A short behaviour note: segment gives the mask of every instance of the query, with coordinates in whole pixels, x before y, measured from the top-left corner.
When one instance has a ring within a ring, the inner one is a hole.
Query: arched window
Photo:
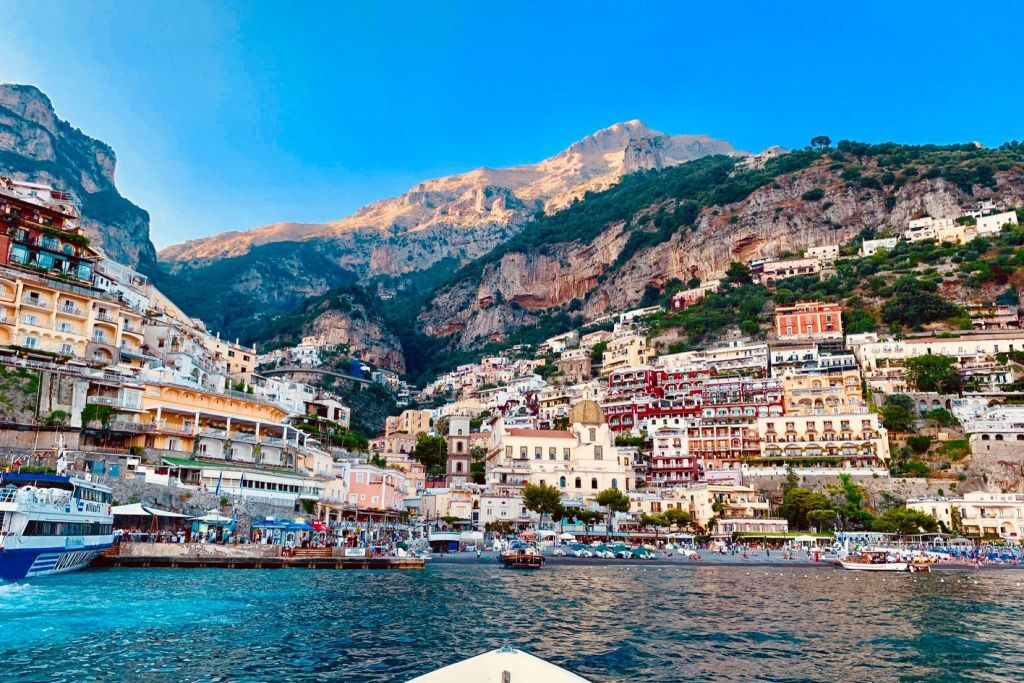
[[[579,477],[575,478],[575,488],[577,489],[581,489],[582,487],[581,479],[582,478]]]
[[[594,428],[590,428],[589,431],[589,440],[592,442],[596,440],[596,429]]]
[[[458,453],[462,453],[463,451],[464,446],[463,442],[459,441],[457,442],[456,443],[456,450]]]
[[[596,477],[591,479],[591,488],[595,490],[598,489],[598,481]]]
[[[561,476],[559,480],[559,484],[560,488],[565,488],[566,486],[566,478],[565,476]]]
[[[457,461],[456,464],[456,473],[462,473],[463,471],[463,462],[461,461]]]
[[[612,489],[616,489],[618,488],[617,483],[617,479],[613,478],[611,481],[611,487]]]

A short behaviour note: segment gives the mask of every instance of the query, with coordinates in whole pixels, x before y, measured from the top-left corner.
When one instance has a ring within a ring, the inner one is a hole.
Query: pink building
[[[355,506],[360,510],[389,511],[402,511],[403,501],[408,492],[407,478],[404,473],[396,469],[382,468],[366,463],[347,464],[340,475],[347,481],[347,503]]]
[[[779,340],[804,339],[834,339],[843,337],[842,309],[840,304],[824,302],[802,302],[791,306],[777,307],[775,311],[776,334]]]

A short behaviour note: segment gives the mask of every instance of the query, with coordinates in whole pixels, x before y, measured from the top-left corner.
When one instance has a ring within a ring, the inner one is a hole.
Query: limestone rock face
[[[987,188],[975,187],[972,197],[942,178],[921,180],[901,186],[887,206],[885,195],[847,184],[823,163],[801,171],[779,177],[776,182],[762,187],[743,200],[727,206],[704,208],[692,230],[681,230],[666,242],[636,253],[624,265],[603,275],[607,266],[615,261],[628,239],[622,224],[610,224],[590,244],[570,243],[537,245],[530,251],[509,253],[485,268],[478,282],[461,282],[441,293],[418,317],[425,333],[435,336],[457,334],[456,345],[468,349],[487,341],[503,339],[509,331],[535,320],[538,314],[578,299],[583,302],[582,311],[588,319],[609,311],[624,310],[639,303],[648,284],[661,289],[671,278],[685,281],[695,276],[705,280],[721,277],[731,261],[777,256],[814,246],[846,242],[866,228],[901,228],[910,220],[923,215],[952,216],[965,204],[996,195]],[[1019,171],[997,173],[999,199],[1009,207],[1024,203],[1024,178]],[[826,192],[821,201],[804,201],[800,195],[817,186]]]
[[[361,307],[357,307],[346,313],[336,310],[327,310],[307,324],[304,329],[304,334],[316,336],[331,345],[346,345],[351,355],[356,356],[376,367],[381,367],[400,373],[405,373],[405,363],[401,345],[395,335],[388,330],[380,320]]]
[[[246,232],[229,232],[168,247],[158,257],[173,270],[186,263],[190,268],[244,254],[257,246],[276,242],[330,240],[351,248],[355,269],[368,275],[395,274],[424,269],[448,256],[457,255],[464,262],[488,251],[498,241],[508,237],[539,210],[557,210],[589,190],[607,188],[625,173],[673,165],[710,154],[738,154],[729,143],[698,135],[669,135],[649,129],[640,120],[617,124],[578,141],[560,154],[538,163],[502,169],[480,168],[471,172],[425,181],[398,197],[375,202],[342,220],[316,225],[289,223],[271,225]],[[389,256],[356,250],[356,233],[375,233]]]
[[[131,265],[156,265],[156,254],[149,237],[149,214],[122,197],[115,186],[116,155],[108,145],[86,135],[58,117],[46,95],[33,86],[0,84],[0,173],[19,179],[50,184],[56,188],[74,192],[82,202],[82,225],[87,235],[113,259]]]

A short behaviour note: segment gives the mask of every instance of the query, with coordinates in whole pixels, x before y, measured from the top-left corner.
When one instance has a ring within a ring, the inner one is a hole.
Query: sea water
[[[826,568],[718,567],[646,567],[639,563],[598,566],[549,566],[536,572],[509,570],[490,564],[435,564],[422,571],[241,570],[108,569],[0,586],[0,679],[32,681],[220,681],[227,680],[370,681],[403,680],[505,644],[519,647],[595,681],[782,680],[1024,680],[1024,571],[949,572],[913,575],[855,573]]]

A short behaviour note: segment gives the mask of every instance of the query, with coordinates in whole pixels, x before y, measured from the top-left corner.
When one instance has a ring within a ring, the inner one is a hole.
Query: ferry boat
[[[113,543],[112,493],[108,487],[92,482],[64,475],[17,473],[0,473],[0,580],[9,581],[69,572],[83,568]]]
[[[843,569],[851,570],[874,571],[905,572],[909,570],[909,563],[883,550],[862,551],[858,556],[838,560]]]
[[[540,567],[544,564],[545,558],[535,546],[529,545],[522,543],[513,543],[511,547],[501,554],[502,560],[506,567],[515,568],[535,569]]]

